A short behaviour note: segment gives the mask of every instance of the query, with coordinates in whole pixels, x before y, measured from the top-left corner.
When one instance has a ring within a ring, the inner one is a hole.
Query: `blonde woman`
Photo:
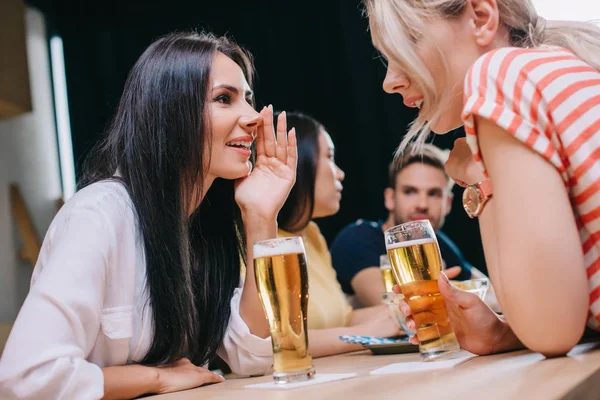
[[[440,290],[447,300],[453,324],[462,347],[478,354],[486,354],[524,346],[548,356],[564,355],[580,340],[586,326],[597,330],[600,316],[600,169],[600,28],[588,23],[546,21],[538,16],[530,0],[366,0],[373,43],[388,61],[388,71],[383,85],[386,92],[401,94],[407,107],[419,107],[419,113],[401,147],[414,139],[421,143],[430,130],[440,135],[463,124],[468,137],[457,141],[446,166],[451,178],[466,188],[464,203],[468,215],[479,218],[487,265],[506,319],[501,319],[474,296],[453,290],[444,276],[440,278]],[[402,311],[411,313],[405,303]]]

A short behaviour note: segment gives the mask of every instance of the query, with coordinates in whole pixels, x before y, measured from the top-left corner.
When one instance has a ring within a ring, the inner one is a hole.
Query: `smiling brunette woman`
[[[253,69],[247,54],[231,41],[210,35],[190,33],[169,35],[151,44],[134,66],[127,81],[116,115],[106,137],[88,161],[81,190],[63,207],[49,228],[33,275],[31,289],[15,323],[0,364],[0,398],[60,398],[71,399],[130,398],[149,393],[168,393],[223,380],[203,367],[218,354],[229,363],[233,371],[242,374],[262,374],[271,366],[272,357],[268,328],[257,294],[252,268],[247,268],[244,288],[240,287],[240,257],[252,264],[252,243],[277,236],[276,218],[296,178],[296,144],[294,131],[286,136],[285,119],[280,117],[275,139],[272,106],[256,113],[251,89]],[[252,171],[250,147],[256,137],[256,162]]]

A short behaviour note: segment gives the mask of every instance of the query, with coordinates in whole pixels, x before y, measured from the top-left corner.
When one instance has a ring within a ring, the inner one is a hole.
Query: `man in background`
[[[440,229],[444,225],[445,218],[450,211],[453,197],[452,188],[454,183],[445,172],[444,166],[447,156],[443,151],[427,143],[422,149],[413,154],[413,149],[407,148],[402,156],[393,161],[389,167],[389,185],[384,192],[385,206],[389,213],[386,221],[372,221],[361,219],[345,227],[335,238],[330,250],[334,267],[343,290],[347,295],[355,297],[353,302],[355,306],[371,306],[381,304],[380,294],[385,291],[379,265],[381,255],[386,254],[384,231],[396,225],[417,220],[428,219],[436,232],[444,267],[461,266],[461,273],[454,279],[461,280],[470,279],[473,266],[467,262],[458,248]],[[477,277],[484,275],[477,271]]]

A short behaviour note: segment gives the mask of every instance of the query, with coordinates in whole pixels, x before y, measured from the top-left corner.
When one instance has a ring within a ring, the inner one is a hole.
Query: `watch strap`
[[[491,180],[487,180],[480,182],[475,185],[480,191],[484,200],[485,199],[492,197],[493,191]]]

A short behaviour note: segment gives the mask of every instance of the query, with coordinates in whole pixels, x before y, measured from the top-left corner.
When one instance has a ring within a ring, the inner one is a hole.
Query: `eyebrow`
[[[418,190],[423,190],[429,192],[443,192],[443,188],[435,187],[424,188],[420,188],[416,186],[403,184],[403,185],[400,186],[400,189],[404,189],[405,190],[409,189]]]
[[[211,90],[225,89],[234,93],[234,94],[238,94],[240,91],[239,89],[233,86],[225,84],[221,84],[221,85],[216,86]],[[246,92],[245,90],[245,96],[253,96],[254,94],[255,93],[251,90],[247,90]]]

